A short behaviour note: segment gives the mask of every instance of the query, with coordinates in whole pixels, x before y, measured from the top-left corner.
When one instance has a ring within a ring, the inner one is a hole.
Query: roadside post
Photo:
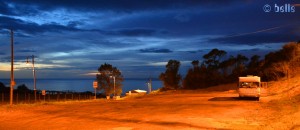
[[[42,90],[42,94],[44,97],[44,101],[45,103],[46,91],[46,90]]]
[[[96,81],[93,82],[93,87],[95,91],[95,94],[94,99],[96,99],[96,90],[98,87],[98,82]]]

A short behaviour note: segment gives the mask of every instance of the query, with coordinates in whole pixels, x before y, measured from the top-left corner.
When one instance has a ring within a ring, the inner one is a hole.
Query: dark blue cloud
[[[200,53],[204,52],[204,51],[204,50],[185,50],[187,51],[178,51],[176,52],[181,52],[193,54]],[[205,50],[205,51],[208,51],[210,50]]]
[[[239,51],[242,53],[248,51],[252,52],[256,52],[257,51],[264,50],[261,48],[255,48],[251,49],[243,49]]]
[[[5,2],[1,1],[0,2],[0,13],[3,14],[8,15],[6,14],[11,14],[11,12],[8,7],[8,6]]]
[[[294,42],[299,40],[300,39],[300,35],[286,32],[288,33],[279,33],[273,34],[269,33],[253,34],[241,36],[229,37],[224,37],[214,38],[207,41],[211,42],[214,42],[228,44],[247,44],[252,45],[266,43],[275,43],[290,42]]]
[[[136,27],[149,28],[157,28],[167,30],[169,35],[166,36],[177,37],[189,36],[206,35],[230,35],[238,33],[249,32],[273,27],[286,25],[294,22],[298,22],[300,19],[299,14],[300,16],[300,11],[293,13],[265,13],[262,8],[266,2],[248,2],[248,3],[244,1],[240,4],[233,3],[229,5],[225,5],[219,4],[223,6],[219,8],[214,8],[208,11],[205,11],[201,8],[195,9],[189,8],[184,11],[174,9],[168,12],[160,11],[137,14],[131,17],[126,17],[122,19],[114,21],[110,23],[109,27],[114,28],[132,28]]]
[[[18,52],[25,52],[23,53],[32,52],[37,52],[35,50],[29,49],[22,49],[20,50],[15,51]]]
[[[160,35],[167,34],[167,32],[162,30],[149,29],[141,28],[134,28],[130,29],[122,29],[115,31],[116,34],[124,36],[151,36]]]
[[[146,49],[140,49],[139,52],[144,53],[172,53],[173,51],[168,49],[164,49],[154,48],[148,48]]]
[[[60,8],[65,8],[84,11],[82,10],[103,10],[107,11],[126,12],[142,11],[149,10],[157,10],[176,9],[180,9],[204,7],[208,6],[209,7],[221,7],[226,6],[230,3],[234,3],[238,0],[224,0],[220,1],[202,0],[184,0],[186,1],[178,0],[162,0],[164,1],[158,0],[129,0],[131,1],[125,0],[110,1],[106,0],[85,0],[84,2],[80,0],[62,0],[64,1],[58,0],[25,0],[27,1],[19,0],[15,0],[12,2],[7,0],[3,0],[7,3],[13,3],[17,5],[25,5],[38,6],[39,9],[44,10],[50,10]]]
[[[81,29],[77,28],[78,25],[82,25],[84,23],[79,21],[73,21],[68,23],[70,24],[66,25],[62,25],[58,23],[49,23],[40,25],[35,23],[26,21],[19,19],[4,16],[0,16],[0,28],[5,29],[13,29],[13,30],[18,32],[16,36],[25,37],[29,37],[28,34],[35,34],[49,32],[55,32],[60,33],[66,31],[77,32],[97,32],[101,34],[102,35],[123,36],[149,36],[164,35],[168,34],[168,32],[164,30],[145,28],[131,28],[125,29],[111,30],[91,29]]]
[[[25,61],[27,54],[31,53],[38,56],[38,60],[40,64],[54,65],[61,65],[61,68],[45,68],[45,71],[50,72],[49,77],[55,77],[58,72],[69,77],[81,77],[74,73],[84,73],[96,71],[100,64],[108,62],[121,68],[122,72],[126,72],[126,76],[135,77],[151,73],[155,70],[155,76],[166,69],[160,64],[166,62],[170,59],[177,59],[182,61],[186,64],[193,60],[201,60],[203,54],[208,53],[213,47],[227,51],[229,56],[239,53],[246,53],[246,55],[259,54],[263,55],[269,51],[278,49],[286,42],[300,40],[299,15],[298,6],[295,13],[265,13],[262,8],[266,4],[272,4],[276,3],[280,4],[292,1],[251,1],[247,0],[239,1],[235,1],[224,0],[220,1],[202,0],[166,0],[162,1],[158,0],[151,0],[147,1],[141,0],[121,0],[115,1],[101,0],[97,1],[93,0],[17,0],[12,1],[8,0],[2,0],[0,3],[0,31],[1,49],[0,58],[6,62],[10,62],[9,49],[9,34],[7,29],[13,28],[15,32],[16,61]],[[280,26],[284,26],[277,29],[265,31],[259,31]],[[184,72],[188,68],[183,68]],[[271,48],[264,47],[269,45]]]
[[[1,1],[0,2],[0,14],[8,15],[19,16],[25,15],[29,16],[38,14],[39,13],[39,9],[38,11],[34,6],[28,5],[23,5],[17,4],[11,1],[7,1],[3,0]]]
[[[20,61],[25,63],[28,56],[20,55],[15,55],[14,57],[14,61]],[[1,58],[1,62],[10,62],[11,61],[11,57],[10,56],[6,56]]]
[[[194,54],[198,52],[199,51],[187,51],[185,52]]]
[[[75,28],[80,25],[83,25],[84,23],[80,21],[72,21],[70,22],[69,22],[67,26],[70,28]]]
[[[20,31],[31,34],[34,34],[48,32],[54,32],[71,31],[79,31],[81,30],[76,28],[61,25],[58,23],[52,23],[40,25],[37,24],[32,22],[25,21],[18,19],[8,17],[4,16],[0,16],[0,28],[5,29],[12,29],[15,31]]]

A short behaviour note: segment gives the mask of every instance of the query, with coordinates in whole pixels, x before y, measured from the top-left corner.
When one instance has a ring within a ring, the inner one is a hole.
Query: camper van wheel
[[[256,101],[259,101],[260,98],[258,97],[257,96]]]

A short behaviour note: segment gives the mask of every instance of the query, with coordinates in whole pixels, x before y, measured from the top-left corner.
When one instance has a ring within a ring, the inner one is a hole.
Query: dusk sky
[[[165,71],[165,66],[168,60],[173,59],[181,61],[180,72],[183,76],[191,65],[192,60],[203,61],[202,56],[214,48],[226,50],[227,56],[241,54],[249,57],[255,54],[263,56],[269,52],[280,49],[284,43],[300,41],[300,8],[297,1],[281,1],[224,0],[151,0],[147,1],[141,0],[0,0],[0,78],[10,79],[10,35],[8,29],[13,28],[15,35],[15,78],[32,78],[32,68],[25,64],[26,57],[32,55],[36,56],[36,68],[37,78],[94,78],[100,64],[109,63],[121,70],[125,78],[157,78],[160,73]],[[283,6],[283,12],[276,12],[278,7]],[[271,10],[264,10],[265,8],[270,6]],[[293,5],[294,11],[290,12]]]

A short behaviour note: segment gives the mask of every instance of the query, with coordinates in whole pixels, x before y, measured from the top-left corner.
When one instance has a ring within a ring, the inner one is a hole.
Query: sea
[[[85,92],[87,91],[94,92],[93,83],[94,79],[37,79],[36,82],[36,86],[37,90],[59,91],[64,91],[81,92]],[[147,82],[150,80],[146,79],[124,79],[123,84],[122,91],[123,89],[123,94],[131,90],[135,90],[137,89],[144,90],[148,91],[148,87]],[[16,84],[15,88],[16,88],[20,85],[25,84],[29,89],[33,90],[33,83],[34,85],[33,79],[15,79]],[[162,83],[160,80],[156,79],[152,79],[152,90],[156,90],[162,87]],[[1,82],[7,86],[7,87],[10,86],[10,79],[0,79],[0,83]]]

